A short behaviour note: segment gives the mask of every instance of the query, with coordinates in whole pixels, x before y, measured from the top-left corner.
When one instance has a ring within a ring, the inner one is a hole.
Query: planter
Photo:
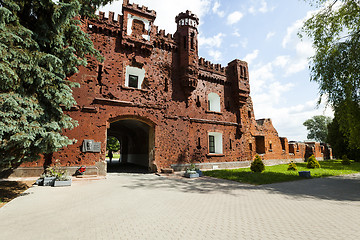
[[[53,186],[54,182],[56,178],[57,177],[44,177],[43,182],[43,184],[41,185],[46,186]]]
[[[298,172],[300,177],[308,178],[312,178],[311,177],[310,171],[300,171]]]
[[[197,173],[185,173],[184,176],[188,178],[195,178],[199,177],[199,174]]]
[[[54,185],[52,186],[56,187],[69,186],[71,186],[72,180],[70,179],[71,180],[61,181],[54,181]]]
[[[40,178],[36,180],[35,185],[42,186],[43,184],[44,179],[42,178]]]

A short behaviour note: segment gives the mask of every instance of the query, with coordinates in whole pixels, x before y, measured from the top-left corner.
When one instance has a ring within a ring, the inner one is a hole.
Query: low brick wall
[[[38,177],[44,172],[44,168],[42,167],[21,167],[8,171],[0,172],[0,178],[15,177]],[[107,170],[107,166],[106,162],[98,162],[93,166],[86,166],[86,170],[85,175],[89,175],[106,176]],[[74,175],[79,166],[67,166],[61,168],[67,169],[70,175]]]

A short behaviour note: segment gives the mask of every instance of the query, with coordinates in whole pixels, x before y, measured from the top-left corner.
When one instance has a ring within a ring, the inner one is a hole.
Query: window
[[[129,87],[137,88],[138,86],[138,76],[132,75],[129,74]]]
[[[263,136],[255,136],[256,146],[256,153],[259,154],[265,154],[265,137]]]
[[[128,87],[141,89],[142,84],[145,76],[145,71],[144,69],[136,68],[138,67],[127,66],[126,69],[125,86]]]
[[[209,132],[209,153],[212,154],[221,154],[223,153],[222,138],[222,133],[216,132]]]
[[[209,153],[215,153],[215,136],[211,135],[209,135]]]
[[[208,96],[208,110],[211,111],[218,112],[222,111],[220,109],[220,98],[218,94],[214,93],[209,93]]]

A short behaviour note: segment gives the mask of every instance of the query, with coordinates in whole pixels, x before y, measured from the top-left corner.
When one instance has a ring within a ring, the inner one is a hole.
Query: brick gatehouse
[[[48,156],[37,163],[24,164],[20,169],[40,169],[46,161],[60,159],[62,165],[71,168],[85,164],[91,173],[106,175],[106,140],[108,136],[115,136],[121,144],[121,161],[147,167],[152,171],[159,171],[164,168],[182,169],[192,162],[203,168],[231,167],[244,166],[258,153],[267,162],[287,162],[291,159],[302,160],[313,152],[317,158],[329,158],[332,150],[319,143],[306,143],[290,142],[285,138],[279,136],[270,119],[256,120],[250,93],[248,64],[237,59],[230,62],[226,67],[212,63],[198,56],[198,17],[189,11],[176,15],[177,30],[174,35],[166,33],[153,24],[156,17],[155,11],[124,0],[121,14],[114,20],[114,13],[109,11],[109,18],[104,18],[104,13],[100,12],[98,19],[82,19],[83,27],[105,59],[103,64],[90,57],[87,67],[81,67],[78,72],[69,79],[80,84],[80,88],[74,89],[73,95],[77,103],[67,114],[78,121],[79,126],[64,133],[70,138],[78,139],[76,143]]]

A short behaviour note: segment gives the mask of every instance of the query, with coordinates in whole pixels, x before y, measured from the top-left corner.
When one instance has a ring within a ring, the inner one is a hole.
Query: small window
[[[209,93],[208,96],[208,109],[209,111],[220,112],[220,98],[218,94],[214,93]]]
[[[139,89],[142,88],[143,81],[145,76],[145,71],[144,69],[130,66],[127,66],[126,69],[125,85],[126,87],[137,88]]]
[[[223,152],[222,137],[222,133],[216,132],[210,132],[209,135],[209,153],[212,154],[222,154]]]
[[[138,76],[133,75],[129,75],[129,87],[137,88],[138,86]]]

